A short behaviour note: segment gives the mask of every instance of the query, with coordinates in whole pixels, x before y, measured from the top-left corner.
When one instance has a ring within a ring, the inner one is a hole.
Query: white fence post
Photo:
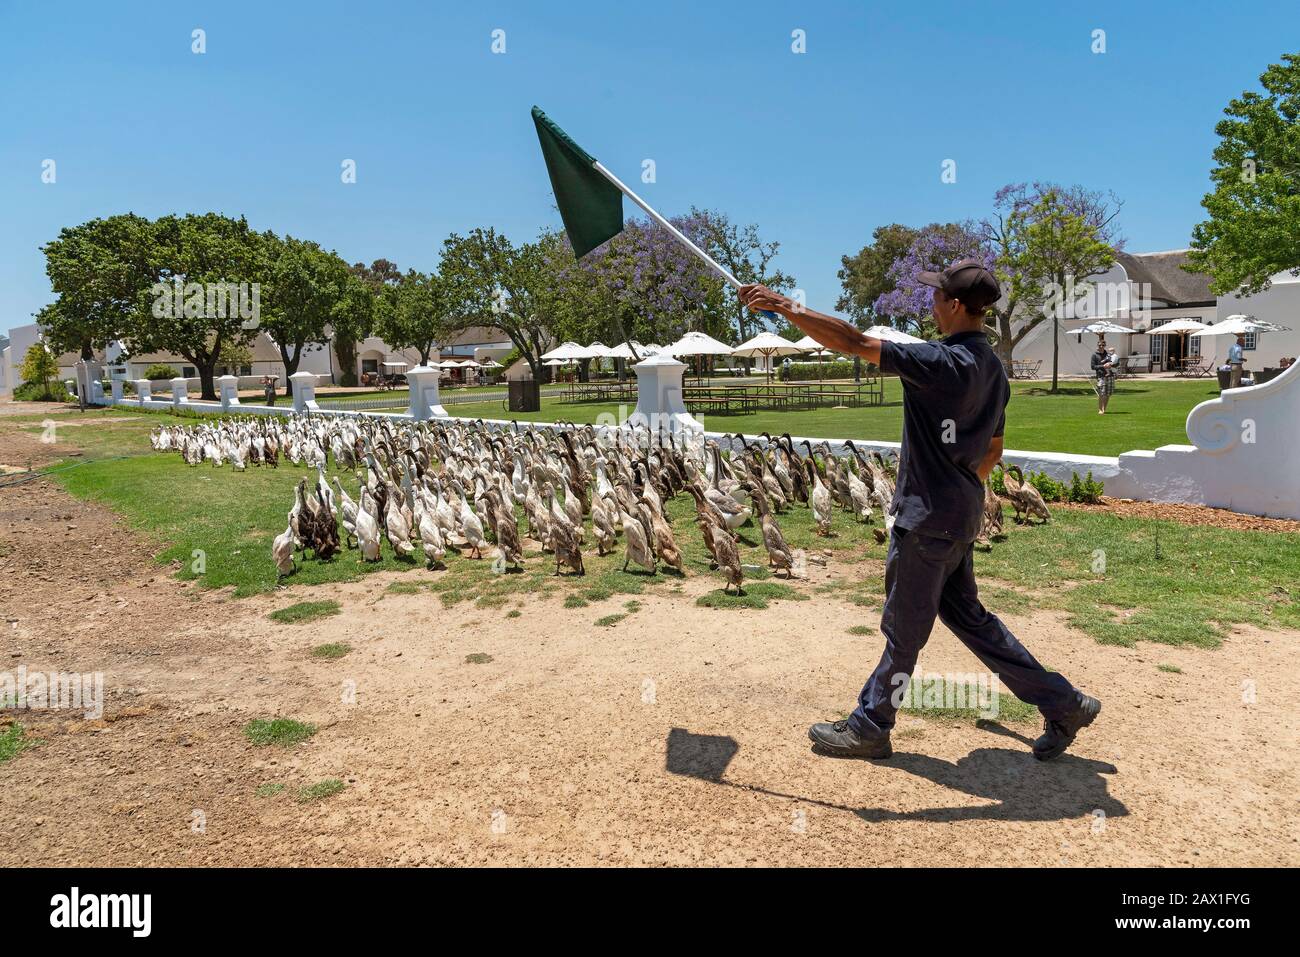
[[[223,411],[227,411],[233,406],[240,406],[238,395],[238,376],[228,374],[217,378],[221,406]]]
[[[440,403],[439,384],[440,369],[421,365],[410,369],[406,374],[410,390],[410,398],[408,414],[417,420],[426,420],[433,416],[444,417],[449,415]]]
[[[638,382],[638,399],[635,411],[624,427],[647,427],[655,437],[667,432],[676,435],[683,432],[703,432],[705,427],[687,411],[683,401],[682,382],[686,364],[665,355],[653,355],[633,366]]]
[[[181,377],[177,377],[170,380],[173,406],[178,408],[187,402],[188,388],[187,378]]]
[[[138,401],[141,407],[152,399],[152,385],[151,380],[147,379],[134,380]]]
[[[320,410],[315,400],[315,392],[317,376],[311,372],[301,371],[290,376],[293,392],[293,406],[295,411],[299,413]]]
[[[110,381],[112,398],[111,403],[115,405],[124,402],[124,380],[115,378]]]

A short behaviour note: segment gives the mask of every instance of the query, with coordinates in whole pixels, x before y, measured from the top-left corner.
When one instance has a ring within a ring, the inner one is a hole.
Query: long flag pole
[[[598,161],[593,161],[593,168],[618,189],[641,208],[658,224],[665,229],[680,243],[696,255],[720,277],[738,290],[742,285],[733,275],[693,242],[634,192]]]
[[[620,180],[598,161],[593,161],[593,168],[642,209],[658,224],[665,229],[680,243],[696,255],[721,278],[737,290],[743,285],[732,273],[719,264]],[[766,310],[754,310],[769,320],[776,320],[776,314]]]

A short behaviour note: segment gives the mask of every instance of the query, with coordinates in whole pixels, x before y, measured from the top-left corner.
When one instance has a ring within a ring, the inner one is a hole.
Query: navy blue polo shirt
[[[1003,434],[1010,390],[1005,371],[983,331],[958,332],[942,340],[922,343],[881,342],[881,369],[900,376],[904,393],[904,424],[896,490],[890,509],[898,526],[918,533],[973,543],[981,526],[984,490],[977,472],[993,438]]]

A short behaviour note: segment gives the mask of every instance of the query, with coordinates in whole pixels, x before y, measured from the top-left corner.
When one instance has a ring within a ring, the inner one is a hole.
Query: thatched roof
[[[1217,299],[1210,290],[1210,276],[1201,273],[1189,272],[1180,267],[1187,261],[1189,249],[1133,254],[1122,252],[1116,253],[1116,259],[1124,268],[1130,281],[1149,284],[1151,298],[1179,306],[1213,305]]]
[[[499,329],[485,326],[471,326],[456,333],[440,344],[444,348],[472,344],[477,345],[485,343],[508,341],[509,337]]]

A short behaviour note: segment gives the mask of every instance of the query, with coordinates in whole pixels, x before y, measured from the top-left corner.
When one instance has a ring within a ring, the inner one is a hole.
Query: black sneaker
[[[863,737],[851,728],[847,720],[841,720],[833,723],[818,723],[811,726],[808,733],[810,739],[819,753],[843,757],[856,757],[882,759],[892,756],[892,748],[888,734]]]
[[[1043,761],[1054,759],[1063,753],[1074,740],[1080,730],[1093,722],[1101,710],[1101,703],[1096,699],[1080,693],[1080,701],[1075,710],[1059,720],[1044,719],[1044,733],[1033,744],[1033,753],[1036,758]]]

